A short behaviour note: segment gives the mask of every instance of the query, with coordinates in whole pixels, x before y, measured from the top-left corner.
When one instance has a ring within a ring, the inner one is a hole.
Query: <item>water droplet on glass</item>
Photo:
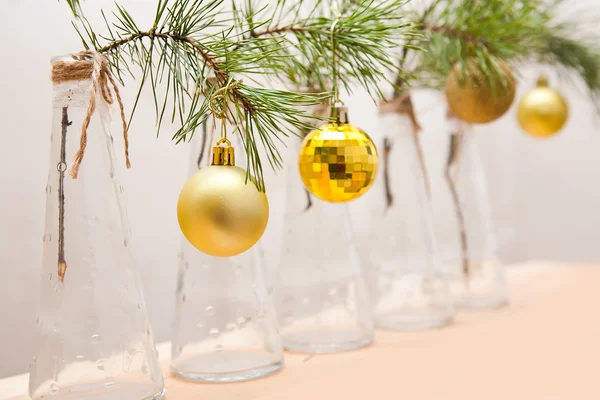
[[[105,387],[109,388],[113,387],[115,383],[113,379],[111,378],[106,378],[106,379],[104,383]]]
[[[127,247],[129,246],[129,242],[128,239],[124,239],[123,243],[124,247],[128,248]]]
[[[58,292],[61,286],[58,282],[57,284],[54,285],[54,292]]]
[[[125,186],[121,185],[119,187],[120,192],[123,193],[124,193],[124,187]]]
[[[46,235],[46,240],[49,244],[50,243],[52,239],[52,235],[49,233],[47,234]]]
[[[78,361],[81,361],[85,359],[85,356],[83,355],[78,355],[74,358]]]
[[[128,285],[121,285],[119,289],[120,292],[122,293],[126,293],[128,290]]]
[[[224,352],[224,346],[221,344],[219,344],[215,346],[215,351],[220,353]]]
[[[183,346],[182,345],[178,345],[177,348],[177,354],[181,354],[183,350]]]
[[[272,296],[274,291],[273,287],[268,287],[267,290],[267,294],[270,296]]]
[[[99,334],[95,334],[91,336],[91,344],[96,344],[100,343],[100,336]]]
[[[238,326],[234,323],[227,323],[226,326],[226,330],[231,331],[235,330],[237,327]]]
[[[35,355],[32,359],[31,364],[30,362],[29,368],[31,369],[35,368],[37,360],[37,358]]]
[[[215,311],[214,307],[209,305],[209,306],[206,307],[206,314],[209,316],[214,316],[216,312]]]
[[[59,391],[59,387],[57,383],[53,382],[50,386],[50,392],[51,394],[55,394]]]
[[[219,329],[215,328],[211,328],[209,332],[210,336],[215,338],[219,336],[220,334],[220,333]]]
[[[105,367],[106,360],[104,359],[99,359],[96,361],[96,365],[99,371],[104,371]]]
[[[40,327],[41,325],[41,320],[39,316],[37,316],[36,319],[36,327]]]
[[[204,325],[202,322],[197,323],[195,326],[197,327],[195,328],[201,329],[205,326]]]
[[[187,270],[188,270],[190,266],[189,262],[185,262],[184,265],[184,269]]]
[[[142,303],[138,303],[137,306],[138,310],[141,311],[142,311]]]
[[[154,354],[156,358],[159,358],[159,353],[156,347],[154,349]]]
[[[144,363],[142,366],[141,370],[143,374],[147,374],[149,370],[148,365]]]
[[[236,321],[239,326],[242,326],[247,323],[248,319],[249,318],[243,317],[238,317]]]
[[[183,294],[182,297],[182,303],[185,303],[187,298],[185,294]]]
[[[184,254],[183,252],[179,252],[178,255],[177,254],[179,260],[184,260]]]
[[[47,184],[45,190],[46,194],[49,195],[51,194],[52,189],[50,184]]]
[[[114,170],[110,170],[109,173],[109,177],[112,179],[116,178],[115,177],[115,172]]]

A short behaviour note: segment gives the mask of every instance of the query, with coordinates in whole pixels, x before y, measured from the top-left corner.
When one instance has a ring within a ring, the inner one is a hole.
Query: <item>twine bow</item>
[[[87,50],[77,54],[73,58],[83,61],[89,61],[91,65],[91,77],[89,103],[86,115],[82,125],[79,148],[75,155],[72,165],[70,169],[70,174],[73,179],[77,179],[80,166],[83,159],[87,144],[87,132],[93,115],[96,109],[97,95],[100,91],[101,99],[109,105],[114,104],[113,91],[118,103],[122,124],[124,143],[124,149],[127,169],[131,167],[129,155],[128,129],[124,112],[124,108],[118,87],[111,73],[108,59],[100,53],[92,50]]]

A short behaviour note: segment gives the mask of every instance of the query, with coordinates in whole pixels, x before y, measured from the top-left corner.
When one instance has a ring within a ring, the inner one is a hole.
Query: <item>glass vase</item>
[[[439,206],[438,226],[437,231],[443,240],[443,259],[451,292],[457,307],[471,309],[489,309],[498,308],[508,304],[508,291],[503,266],[499,259],[497,242],[491,212],[487,183],[475,136],[464,123],[450,117],[448,121],[451,126],[444,176],[447,190],[444,196],[440,196],[440,203],[444,201],[444,206]]]
[[[265,277],[265,264],[258,244],[238,256],[225,258],[209,256],[194,248],[182,235],[182,247],[179,256],[178,280],[176,298],[176,317],[172,348],[171,370],[177,375],[185,379],[201,382],[238,382],[267,376],[281,369],[284,363],[282,346],[276,319],[272,289]],[[195,134],[189,146],[191,150],[189,177],[200,168],[208,165],[215,136],[212,121],[203,123],[202,132]],[[232,140],[236,153],[237,165],[245,165],[241,142],[236,143],[237,135]]]
[[[288,155],[286,169],[286,185],[283,242],[276,293],[278,320],[280,324],[284,347],[290,351],[310,353],[331,353],[356,349],[369,345],[373,340],[373,326],[369,311],[366,287],[347,204],[335,204],[322,201],[309,194],[303,186],[299,173],[297,160],[300,141],[296,141]]]
[[[442,275],[441,266],[433,230],[432,212],[425,166],[419,142],[416,120],[411,120],[409,113],[382,112],[379,117],[379,132],[386,133],[379,144],[382,163],[379,177],[371,190],[362,201],[371,219],[371,233],[365,251],[367,279],[374,322],[377,327],[396,330],[417,330],[443,326],[452,322],[454,313],[447,285]]]
[[[109,109],[99,96],[88,130],[87,149],[76,180],[68,175],[70,162],[79,146],[81,129],[90,99],[90,79],[64,81],[53,85],[53,114],[49,176],[46,191],[46,211],[42,261],[39,312],[36,324],[37,346],[30,370],[29,394],[32,399],[75,400],[108,400],[159,399],[164,395],[164,386],[136,268],[131,257],[131,237],[123,199],[124,189],[117,178]],[[53,66],[69,70],[90,60],[66,56],[53,59]]]

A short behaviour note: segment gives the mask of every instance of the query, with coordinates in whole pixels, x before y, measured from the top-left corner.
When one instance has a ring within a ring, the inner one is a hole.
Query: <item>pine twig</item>
[[[481,45],[485,47],[490,46],[486,42],[484,38],[476,36],[460,30],[448,26],[426,23],[421,26],[423,30],[442,34],[448,36],[454,37],[460,39],[464,41],[472,44]]]

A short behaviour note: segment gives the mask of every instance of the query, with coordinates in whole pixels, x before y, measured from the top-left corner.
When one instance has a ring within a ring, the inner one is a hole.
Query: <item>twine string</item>
[[[89,102],[86,114],[81,128],[80,143],[69,172],[73,179],[77,179],[79,171],[85,152],[87,145],[87,135],[92,116],[94,115],[97,105],[98,92],[102,100],[109,105],[113,105],[115,96],[119,106],[120,116],[122,123],[126,167],[130,169],[128,130],[123,103],[119,89],[110,70],[110,64],[107,58],[100,53],[93,50],[87,50],[79,53],[72,57],[80,63],[64,62],[55,62],[52,67],[52,82],[57,83],[66,81],[90,79]]]

